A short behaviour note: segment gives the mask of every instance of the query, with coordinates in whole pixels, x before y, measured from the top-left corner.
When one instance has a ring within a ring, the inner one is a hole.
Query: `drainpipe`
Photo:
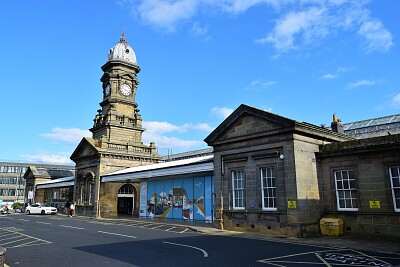
[[[224,230],[224,226],[223,215],[223,199],[222,190],[221,192],[221,204],[220,215],[221,217],[220,222],[220,226],[221,230]]]
[[[98,175],[97,188],[96,196],[97,194],[96,198],[97,202],[96,213],[96,218],[101,218],[100,209],[101,211],[100,206],[100,192],[101,180],[100,182],[101,178],[100,175]]]

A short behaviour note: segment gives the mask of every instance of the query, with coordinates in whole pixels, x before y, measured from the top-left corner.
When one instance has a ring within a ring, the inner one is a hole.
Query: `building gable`
[[[261,110],[251,107],[242,104],[205,139],[205,141],[209,146],[225,140],[232,140],[252,137],[250,136],[267,135],[277,133],[285,129],[293,129],[295,125],[295,121]]]
[[[80,158],[96,155],[98,154],[98,150],[95,146],[94,141],[95,143],[94,139],[90,138],[84,137],[79,144],[73,153],[70,158],[75,162]]]

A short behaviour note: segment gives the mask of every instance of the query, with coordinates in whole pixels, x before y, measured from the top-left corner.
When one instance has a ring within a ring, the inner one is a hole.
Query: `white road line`
[[[326,266],[331,267],[333,266],[331,265],[317,253],[315,253],[315,257],[316,255]]]
[[[27,237],[20,239],[4,243],[1,243],[2,246],[6,246],[5,245],[13,243],[18,242],[25,240],[30,239],[30,237]]]
[[[162,224],[160,225],[155,227],[149,228],[151,229],[155,229],[165,226]]]
[[[50,224],[52,223],[43,222],[37,221],[36,222],[36,223],[49,225]]]
[[[186,229],[178,233],[183,233],[189,230],[187,227]]]
[[[180,246],[187,247],[199,250],[203,252],[204,257],[208,257],[208,253],[204,250],[203,249],[192,246],[181,244],[175,243],[164,241],[162,241],[163,243],[175,245]]]
[[[17,219],[21,221],[26,221],[26,222],[31,220],[21,219]]]
[[[97,231],[100,233],[108,234],[113,235],[126,237],[131,238],[136,238],[138,237],[126,235],[114,233],[107,232],[101,231]]]
[[[177,227],[172,227],[166,230],[164,231],[169,231]]]
[[[63,225],[59,225],[62,227],[70,228],[82,230],[85,228],[71,226]]]

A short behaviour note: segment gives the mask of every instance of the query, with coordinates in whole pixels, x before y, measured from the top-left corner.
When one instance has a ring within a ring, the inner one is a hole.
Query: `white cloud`
[[[246,91],[261,90],[267,89],[271,87],[272,86],[276,85],[278,83],[275,81],[271,81],[255,80],[250,83],[250,85],[245,88]]]
[[[26,154],[20,156],[23,158],[28,162],[31,163],[53,164],[65,165],[69,165],[73,164],[69,157],[69,153],[67,156],[67,153],[61,154],[50,154],[46,152],[39,152],[38,154],[34,155],[30,155]]]
[[[199,123],[201,124],[192,125],[191,128],[195,130],[203,131],[207,132],[211,132],[214,128],[209,125],[210,124],[204,123]]]
[[[393,44],[392,37],[391,33],[386,29],[385,29],[383,25],[379,20],[375,20],[364,21],[359,30],[358,33],[366,39],[366,48],[367,52],[379,51],[380,52],[387,52]]]
[[[392,38],[391,34],[378,19],[371,17],[369,10],[365,7],[368,1],[349,1],[343,0],[317,1],[300,1],[292,1],[291,6],[287,9],[287,13],[282,12],[280,17],[276,20],[276,24],[272,31],[268,33],[266,37],[255,40],[259,43],[271,43],[278,52],[285,52],[293,49],[314,46],[318,44],[330,36],[338,34],[338,30],[355,31],[366,40],[366,48],[367,52],[371,52],[375,51],[382,52],[387,52],[393,44]],[[293,9],[302,11],[291,11]]]
[[[396,94],[395,96],[393,96],[391,100],[391,105],[390,103],[391,107],[398,109],[396,108],[400,108],[400,93]]]
[[[352,68],[354,67],[339,67],[336,71],[339,73],[343,73],[348,72],[354,69]]]
[[[136,11],[137,11],[141,20],[146,23],[149,23],[158,27],[165,29],[170,32],[175,31],[176,26],[178,22],[187,20],[191,18],[195,15],[197,7],[200,1],[196,0],[143,0],[138,6]]]
[[[265,105],[263,107],[262,105],[262,110],[272,113],[273,109],[272,107],[269,107]]]
[[[274,30],[264,38],[256,40],[256,42],[263,43],[272,43],[276,50],[282,52],[295,48],[298,46],[295,42],[297,35],[302,34],[304,44],[311,44],[317,40],[328,35],[329,31],[326,25],[326,18],[327,9],[322,7],[312,7],[303,11],[297,12],[289,12],[282,18],[277,20]]]
[[[191,123],[186,123],[180,126],[174,125],[168,122],[160,122],[155,121],[151,122],[143,122],[143,126],[147,129],[143,134],[143,142],[147,144],[151,142],[155,142],[158,148],[166,148],[176,150],[184,149],[185,150],[191,150],[201,148],[203,148],[207,145],[201,140],[188,140],[181,138],[176,137],[176,135],[193,131],[211,132],[214,129],[206,123],[193,124]]]
[[[192,27],[190,31],[190,33],[196,36],[203,36],[207,34],[208,32],[208,25],[203,27],[202,27],[198,21],[194,22],[193,21]]]
[[[353,88],[363,86],[371,86],[376,84],[376,81],[372,80],[359,80],[359,81],[352,83],[349,84],[348,87]]]
[[[159,135],[153,132],[153,133],[148,132],[144,132],[143,137],[143,142],[147,144],[151,142],[155,142],[156,146],[159,148],[167,148],[191,150],[206,146],[204,142],[200,140],[186,140],[179,138],[175,137],[171,137],[163,135]]]
[[[212,108],[211,109],[211,114],[215,115],[216,117],[224,119],[228,117],[233,111],[234,110],[229,108],[223,107],[214,107]]]
[[[176,132],[181,133],[186,132],[190,130],[211,131],[212,127],[205,123],[196,124],[186,123],[180,126],[174,125],[168,122],[149,121],[151,122],[143,122],[144,127],[145,127],[147,132],[156,133],[160,134],[163,133],[167,133]]]
[[[388,51],[393,45],[392,35],[379,20],[371,16],[371,12],[366,8],[370,1],[338,0],[213,0],[141,0],[137,1],[129,0],[118,0],[119,5],[130,5],[135,15],[143,22],[165,30],[172,33],[180,23],[192,23],[191,34],[205,35],[208,31],[208,25],[204,28],[197,22],[191,22],[199,13],[218,15],[225,14],[239,14],[259,5],[265,5],[274,10],[277,16],[273,30],[266,29],[267,35],[263,38],[258,38],[255,42],[272,44],[279,53],[285,52],[294,49],[317,45],[330,36],[338,34],[339,30],[358,32],[359,36],[365,39],[367,52],[377,51],[382,52]]]
[[[59,142],[63,142],[71,144],[77,144],[81,141],[82,137],[91,137],[91,132],[87,130],[83,130],[76,128],[62,128],[56,127],[52,129],[52,133],[46,133],[39,135],[41,136],[47,139],[48,139]]]
[[[327,79],[326,80],[332,79],[336,79],[337,77],[337,75],[331,74],[326,74],[320,77],[323,79]]]
[[[188,128],[188,124],[185,124],[181,126],[177,126],[167,122],[149,121],[151,122],[143,122],[144,127],[145,127],[147,132],[167,133],[170,132],[186,132]]]

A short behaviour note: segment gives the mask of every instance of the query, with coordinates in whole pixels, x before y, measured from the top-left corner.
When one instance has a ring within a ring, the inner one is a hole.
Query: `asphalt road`
[[[378,253],[365,252],[347,249],[313,246],[233,237],[222,235],[210,235],[198,233],[184,226],[138,221],[108,220],[99,220],[80,218],[71,218],[63,216],[13,214],[0,216],[0,245],[7,248],[6,264],[10,266],[121,266],[278,266],[373,266],[389,267],[400,264],[400,257]]]

